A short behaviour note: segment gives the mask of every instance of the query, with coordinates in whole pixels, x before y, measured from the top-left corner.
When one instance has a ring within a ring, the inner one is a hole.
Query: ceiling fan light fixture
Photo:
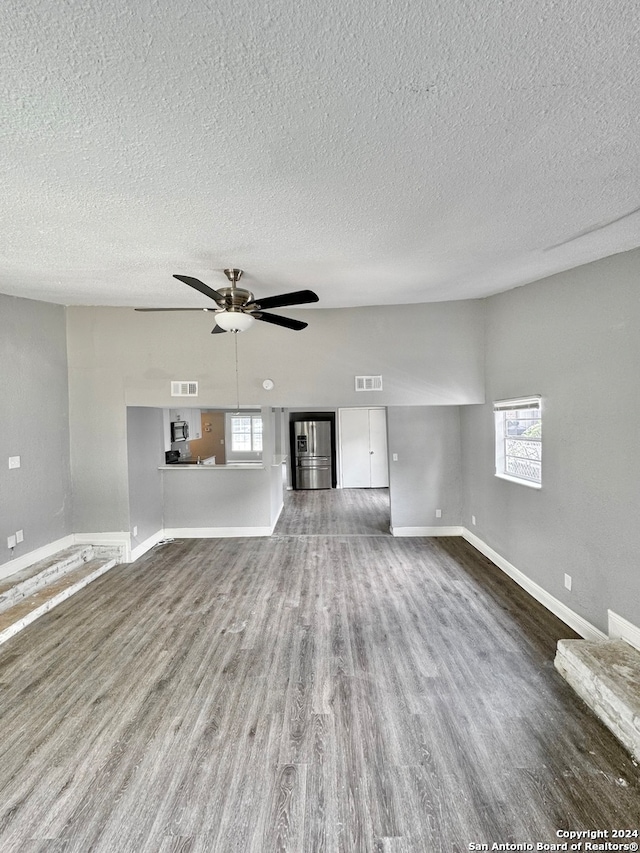
[[[196,311],[215,312],[216,324],[210,333],[217,334],[229,331],[233,333],[247,330],[257,320],[288,329],[298,331],[305,329],[308,324],[296,319],[267,312],[272,308],[301,305],[318,302],[318,296],[312,290],[301,290],[277,295],[256,300],[250,291],[236,286],[244,271],[237,268],[226,268],[224,272],[231,285],[216,291],[195,277],[174,273],[174,278],[194,289],[214,302],[217,308],[148,308],[134,309],[141,311]]]
[[[247,313],[236,311],[223,311],[216,314],[216,324],[225,331],[236,332],[246,331],[254,323],[254,317]]]

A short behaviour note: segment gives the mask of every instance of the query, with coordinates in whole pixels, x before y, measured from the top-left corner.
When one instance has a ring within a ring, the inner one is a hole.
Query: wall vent
[[[375,376],[355,376],[355,389],[357,392],[362,391],[375,391],[383,389],[382,375]]]
[[[198,381],[171,381],[171,397],[198,397]]]

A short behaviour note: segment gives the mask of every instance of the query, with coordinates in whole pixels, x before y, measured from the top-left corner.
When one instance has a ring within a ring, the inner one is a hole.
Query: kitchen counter
[[[264,470],[266,467],[263,462],[235,462],[223,464],[210,464],[191,462],[182,462],[158,466],[158,470],[172,470],[176,469],[187,470],[202,470],[213,471],[236,470]]]

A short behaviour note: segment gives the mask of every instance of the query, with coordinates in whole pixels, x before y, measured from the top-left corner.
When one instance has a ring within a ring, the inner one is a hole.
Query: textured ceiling
[[[226,283],[221,268],[234,265],[246,269],[244,283],[261,296],[306,286],[318,291],[321,307],[459,299],[495,293],[640,244],[639,8],[637,0],[399,0],[329,0],[319,3],[242,0],[108,0],[5,0],[0,9],[2,39],[0,292],[68,304],[190,306],[207,300],[172,279],[171,273],[194,274],[216,288]]]

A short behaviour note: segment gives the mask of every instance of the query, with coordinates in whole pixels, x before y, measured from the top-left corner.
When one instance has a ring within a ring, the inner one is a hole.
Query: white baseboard
[[[73,535],[69,535],[35,549],[0,566],[0,579],[7,577],[55,554],[60,551],[72,546],[76,543]]]
[[[166,528],[163,533],[164,538],[233,538],[256,537],[263,537],[272,535],[274,527],[266,526],[264,527],[237,527],[203,528]]]
[[[463,535],[463,527],[459,526],[441,526],[437,527],[391,527],[390,531],[393,536],[400,537],[428,537],[459,536]]]
[[[465,539],[540,603],[585,639],[596,641],[608,639],[605,634],[529,578],[468,529],[462,528],[462,535]]]
[[[640,628],[617,614],[611,610],[608,610],[608,632],[610,638],[619,638],[624,640],[635,648],[640,650]]]
[[[272,533],[273,533],[281,515],[284,508],[284,502],[282,502],[278,510],[275,518],[271,526],[271,529]]]
[[[131,555],[131,537],[129,531],[116,531],[112,532],[107,532],[74,534],[74,544],[91,544],[98,547],[103,546],[116,549],[119,553],[119,562],[129,562]]]
[[[151,549],[166,537],[165,532],[161,529],[130,550],[129,562],[133,562],[138,559]]]

